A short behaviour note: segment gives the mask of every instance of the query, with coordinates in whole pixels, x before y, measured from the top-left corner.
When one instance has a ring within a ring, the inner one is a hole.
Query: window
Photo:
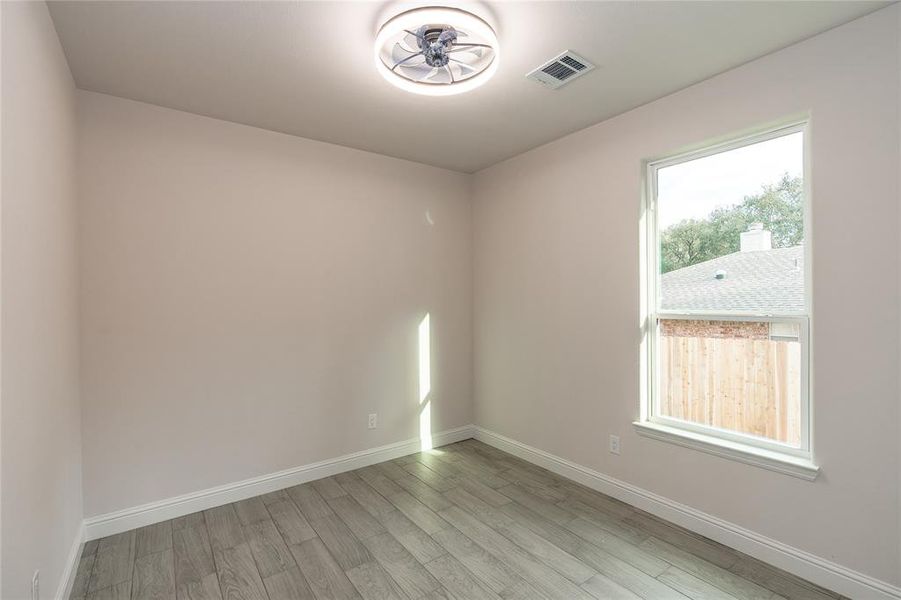
[[[811,460],[809,372],[809,229],[805,149],[806,123],[799,123],[648,164],[643,247],[647,276],[644,283],[644,320],[642,407],[639,433],[811,479],[817,474]]]

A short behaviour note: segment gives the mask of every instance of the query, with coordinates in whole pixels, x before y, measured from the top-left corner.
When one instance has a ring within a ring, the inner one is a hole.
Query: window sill
[[[683,446],[718,456],[811,481],[815,480],[819,472],[819,468],[809,460],[714,437],[651,422],[633,422],[638,435]]]

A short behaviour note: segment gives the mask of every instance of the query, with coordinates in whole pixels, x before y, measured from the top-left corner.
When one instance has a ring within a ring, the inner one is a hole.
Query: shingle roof
[[[662,275],[660,294],[662,309],[671,310],[783,311],[804,311],[804,257],[803,246],[766,250],[737,252],[670,272]],[[717,271],[725,271],[723,279],[716,279]]]

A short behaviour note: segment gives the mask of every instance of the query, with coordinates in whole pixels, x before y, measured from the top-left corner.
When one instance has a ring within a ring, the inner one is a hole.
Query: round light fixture
[[[495,32],[485,21],[473,14],[459,9],[438,7],[429,7],[410,10],[393,17],[382,26],[375,40],[375,59],[377,70],[393,85],[414,93],[430,95],[452,95],[472,90],[481,85],[491,77],[497,69],[499,58],[498,42]]]

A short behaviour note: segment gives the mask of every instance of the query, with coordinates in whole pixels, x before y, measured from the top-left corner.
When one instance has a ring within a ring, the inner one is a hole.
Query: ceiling
[[[501,45],[501,61],[496,76],[479,89],[462,95],[439,97],[413,95],[388,84],[374,68],[373,39],[381,22],[414,4],[367,2],[140,2],[51,2],[50,10],[78,87],[253,126],[467,172],[474,171],[640,105],[885,6],[887,2],[745,2],[536,2],[452,3],[477,13],[494,25]],[[524,78],[526,73],[568,48],[597,64],[598,69],[554,92]]]

